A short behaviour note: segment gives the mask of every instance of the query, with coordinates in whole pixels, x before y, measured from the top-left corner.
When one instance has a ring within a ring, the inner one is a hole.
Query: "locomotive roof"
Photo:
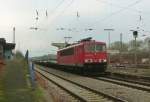
[[[73,44],[64,48],[57,50],[60,51],[70,48],[81,45],[91,43],[96,42],[98,44],[107,44],[104,42],[100,42],[93,40],[89,41],[87,41],[76,43]]]

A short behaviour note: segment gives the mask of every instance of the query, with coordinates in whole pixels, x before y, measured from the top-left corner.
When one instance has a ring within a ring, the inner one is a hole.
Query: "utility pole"
[[[120,65],[122,61],[122,33],[120,33]]]
[[[16,30],[14,26],[13,28],[13,42],[15,45],[15,30]]]
[[[110,33],[112,31],[114,31],[114,29],[104,29],[104,31],[108,31],[108,49],[110,50],[110,42],[111,44]],[[108,67],[110,64],[110,52],[108,54]]]

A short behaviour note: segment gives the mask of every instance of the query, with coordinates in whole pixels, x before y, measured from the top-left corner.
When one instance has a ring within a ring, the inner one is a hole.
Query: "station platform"
[[[1,69],[0,72],[0,102],[39,102],[35,94],[41,94],[35,89],[34,91],[31,87],[29,79],[28,68],[27,68],[28,66],[26,62],[22,59],[14,59],[16,60],[9,61],[5,61],[5,65],[2,65],[0,69]]]

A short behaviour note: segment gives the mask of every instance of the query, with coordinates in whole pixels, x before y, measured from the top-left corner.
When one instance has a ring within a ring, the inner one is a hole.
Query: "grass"
[[[35,90],[33,92],[34,98],[36,101],[37,102],[46,102],[46,100],[44,98],[43,90],[44,89],[40,88],[40,86],[37,86]]]

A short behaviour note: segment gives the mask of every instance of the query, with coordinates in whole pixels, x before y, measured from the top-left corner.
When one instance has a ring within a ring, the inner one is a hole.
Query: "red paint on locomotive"
[[[106,43],[102,42],[98,42],[94,40],[90,40],[88,41],[83,41],[76,44],[73,44],[65,48],[61,49],[57,52],[57,63],[61,65],[79,66],[82,67],[86,66],[86,67],[90,66],[95,67],[93,66],[100,67],[102,64],[103,68],[104,66],[107,67],[107,56],[106,47]],[[104,71],[106,69],[105,67]]]

